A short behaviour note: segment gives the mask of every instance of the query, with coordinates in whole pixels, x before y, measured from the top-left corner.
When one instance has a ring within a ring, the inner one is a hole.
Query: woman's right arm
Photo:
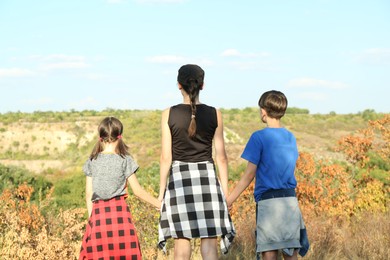
[[[92,177],[87,176],[86,179],[86,201],[88,213],[89,218],[90,217],[92,212],[92,181]]]
[[[165,110],[164,110],[162,114],[161,126],[162,138],[161,146],[160,167],[160,186],[159,195],[158,197],[159,201],[162,201],[166,187],[167,183],[167,180],[172,161],[172,139],[170,129],[168,123],[169,113],[170,109],[169,108]]]

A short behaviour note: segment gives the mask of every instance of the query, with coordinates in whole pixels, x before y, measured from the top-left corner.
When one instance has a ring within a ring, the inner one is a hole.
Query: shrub
[[[53,185],[52,183],[47,180],[42,176],[36,176],[32,174],[25,169],[13,166],[5,166],[0,163],[0,192],[7,188],[14,188],[24,183],[32,187],[34,191],[31,195],[31,199],[34,201],[38,201],[39,196],[45,196],[49,192]]]

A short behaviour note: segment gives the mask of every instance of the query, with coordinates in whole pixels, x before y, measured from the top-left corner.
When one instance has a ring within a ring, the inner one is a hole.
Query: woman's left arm
[[[228,187],[228,161],[225,148],[223,129],[223,123],[221,111],[217,110],[217,116],[218,126],[215,133],[214,137],[215,147],[215,156],[219,174],[220,181],[225,197],[227,198],[229,194]]]

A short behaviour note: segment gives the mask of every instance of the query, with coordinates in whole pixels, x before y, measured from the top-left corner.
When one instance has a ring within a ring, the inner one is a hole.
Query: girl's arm
[[[86,179],[86,203],[88,212],[88,216],[90,217],[92,212],[92,181],[92,177],[87,176]]]
[[[232,204],[246,188],[247,188],[254,178],[256,174],[257,165],[254,164],[250,162],[248,162],[246,169],[239,182],[234,189],[230,195],[227,200],[228,207],[230,207]]]
[[[166,187],[167,183],[167,180],[172,161],[172,139],[171,134],[168,123],[169,113],[170,109],[163,110],[161,123],[162,137],[161,149],[160,164],[160,187],[158,199],[160,201],[162,201]]]
[[[137,179],[136,174],[132,174],[128,179],[128,182],[133,192],[137,197],[154,206],[155,208],[160,209],[160,201],[159,201],[142,188]]]
[[[228,188],[228,161],[226,153],[224,141],[223,126],[222,116],[221,112],[217,109],[217,114],[218,126],[214,135],[215,148],[215,152],[216,162],[218,167],[219,177],[223,192],[224,192],[225,197],[227,197],[229,193]]]

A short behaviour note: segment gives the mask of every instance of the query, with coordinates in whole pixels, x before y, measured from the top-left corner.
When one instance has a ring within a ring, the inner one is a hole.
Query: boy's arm
[[[141,187],[135,174],[133,174],[128,178],[128,182],[134,194],[139,198],[152,205],[159,210],[161,202],[151,195]]]
[[[254,164],[250,162],[248,162],[246,169],[239,182],[231,193],[227,200],[228,207],[230,207],[232,204],[246,188],[247,188],[254,178],[256,174],[257,165]]]
[[[92,212],[92,177],[87,176],[86,179],[86,203],[88,212],[88,216],[90,217]]]

